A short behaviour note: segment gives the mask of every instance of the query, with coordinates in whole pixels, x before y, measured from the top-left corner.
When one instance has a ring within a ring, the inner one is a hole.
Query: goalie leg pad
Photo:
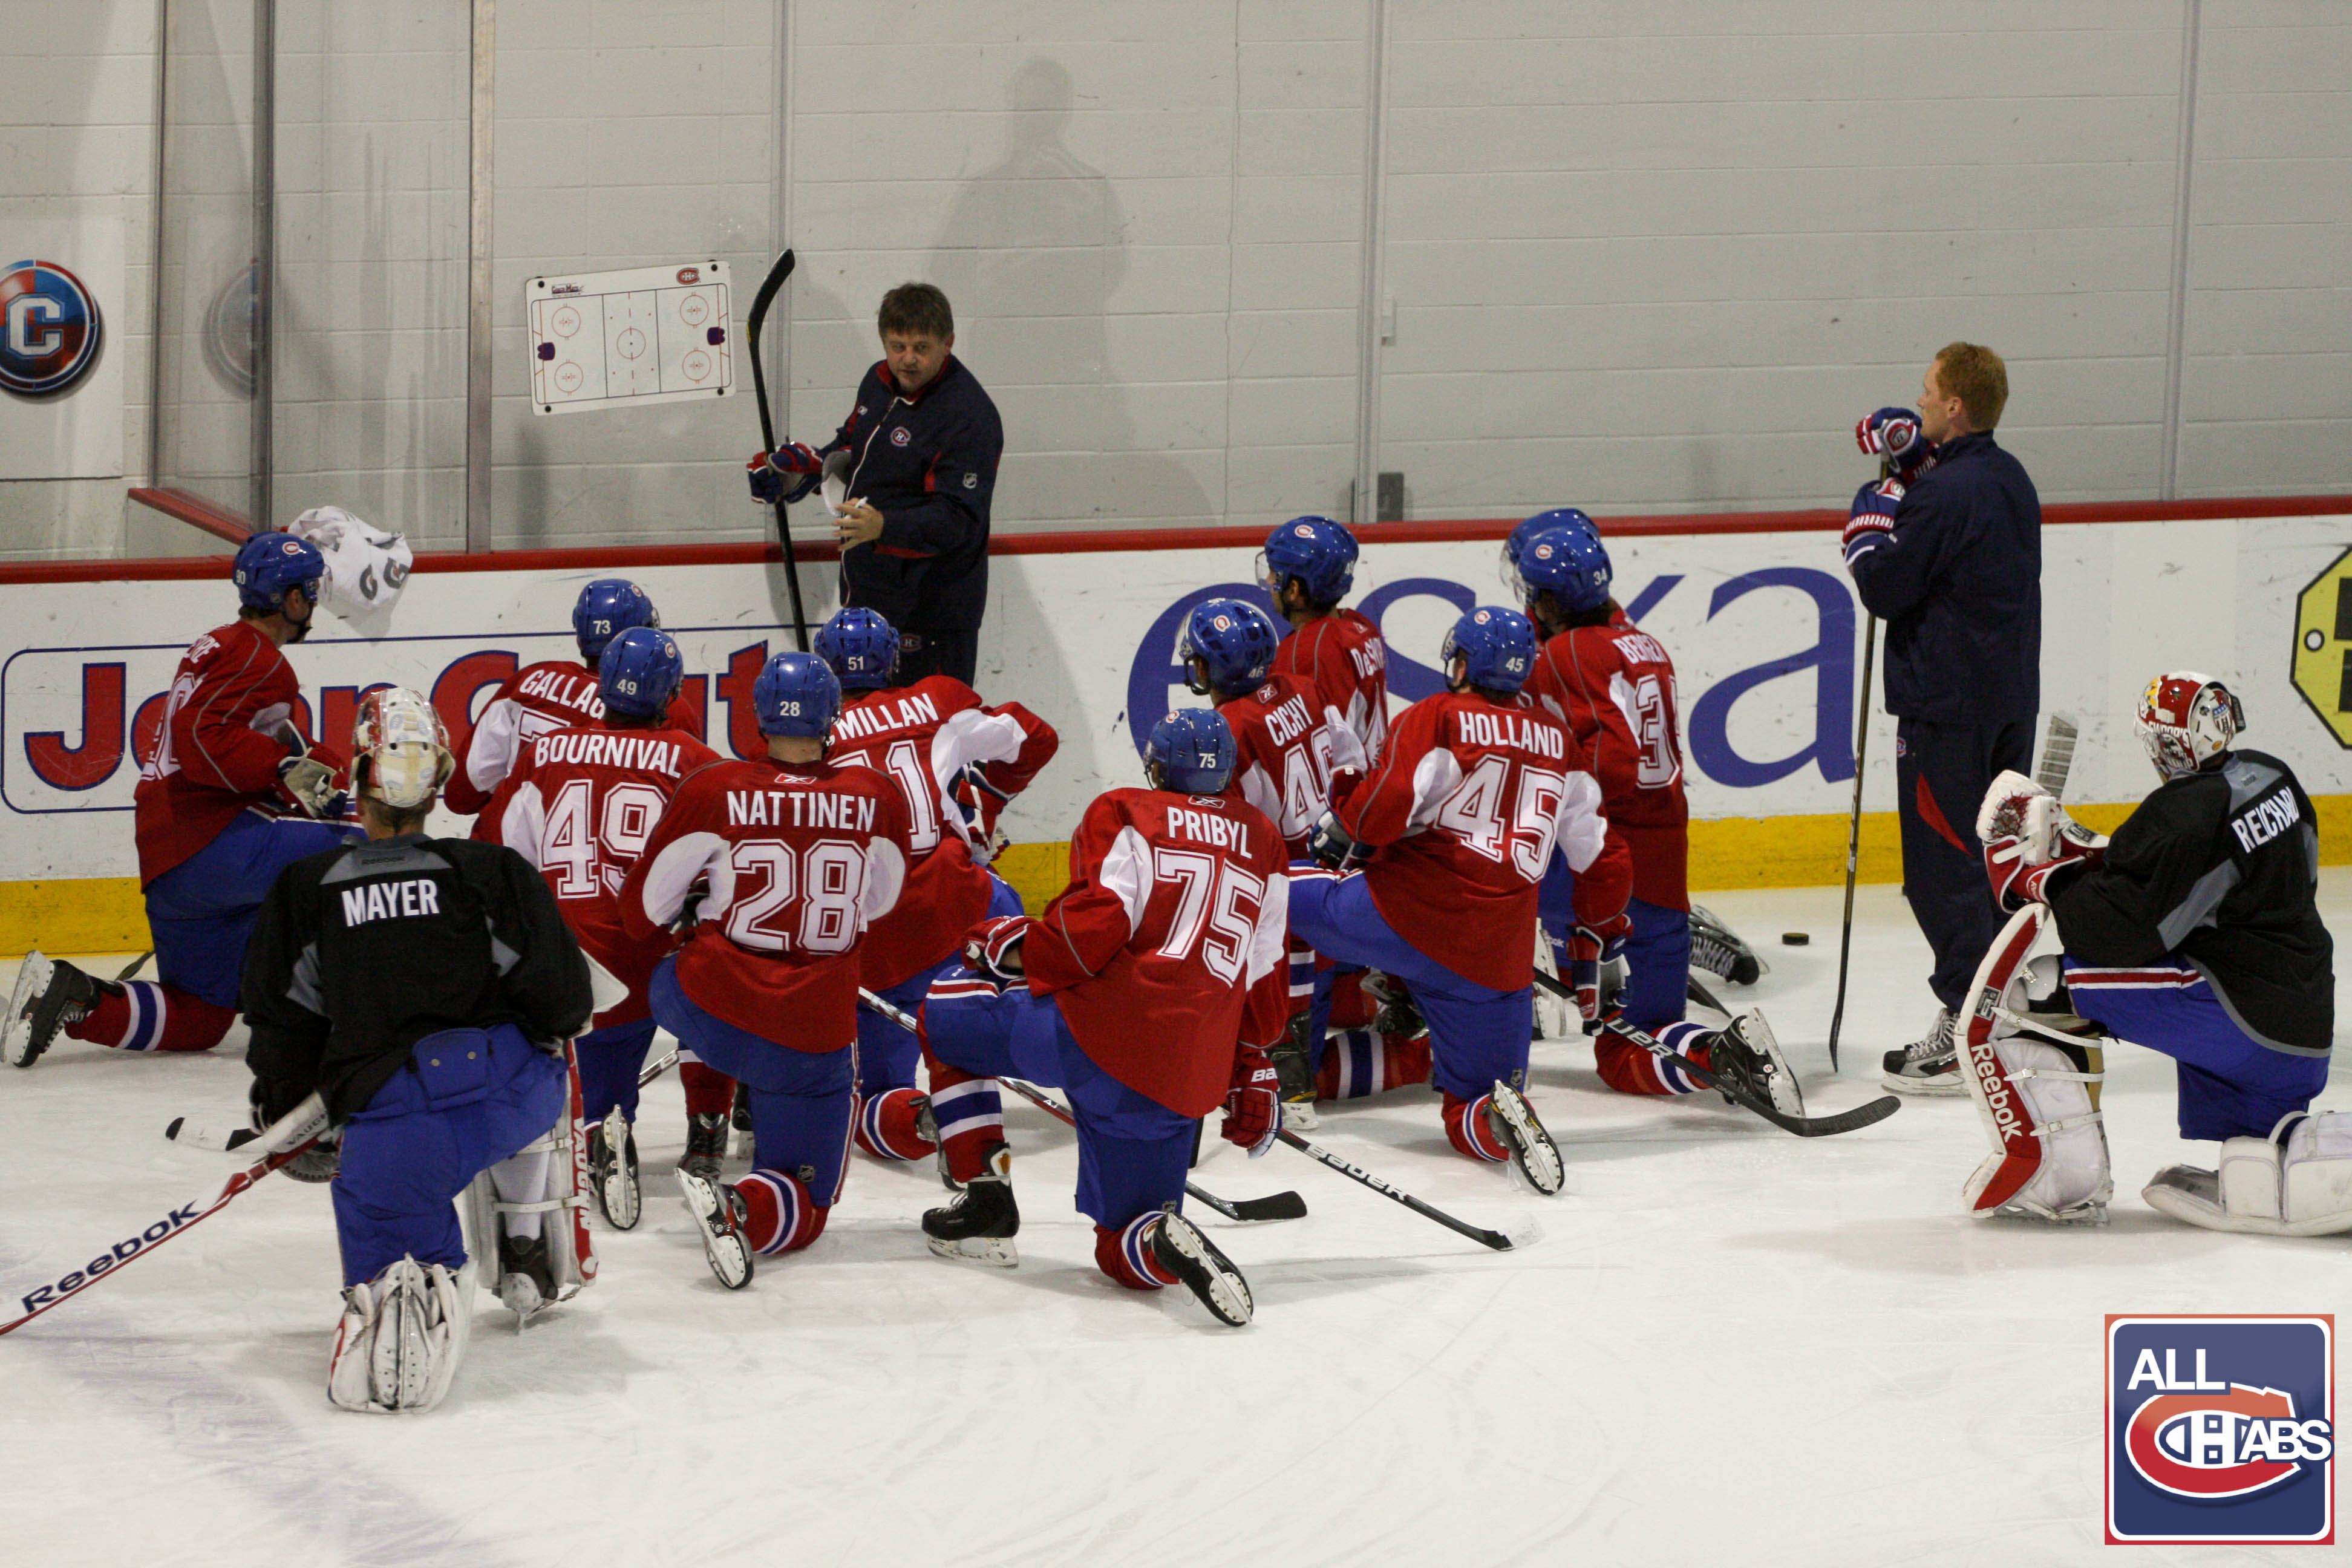
[[[2352,1232],[2352,1112],[2297,1113],[2284,1117],[2270,1137],[2235,1137],[2224,1142],[2219,1173],[2178,1165],[2159,1172],[2142,1194],[2151,1206],[2172,1217],[2212,1230],[2303,1237]]]
[[[2112,1187],[2107,1143],[2092,1092],[2104,1073],[2098,1047],[2024,1024],[2023,1016],[2026,963],[2049,915],[2043,905],[2027,905],[2000,931],[1978,970],[1956,1037],[1962,1078],[1995,1150],[1964,1183],[1963,1201],[1971,1215],[2025,1214],[2064,1223],[2104,1223]]]
[[[331,1402],[342,1408],[376,1414],[431,1410],[443,1399],[462,1360],[470,1333],[471,1282],[439,1264],[422,1264],[404,1256],[373,1279],[349,1288],[331,1360],[328,1386]]]

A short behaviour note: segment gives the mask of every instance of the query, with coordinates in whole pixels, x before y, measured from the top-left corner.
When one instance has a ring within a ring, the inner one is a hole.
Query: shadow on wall
[[[959,316],[959,338],[978,356],[972,368],[1007,412],[1007,457],[994,507],[997,526],[1034,521],[1219,521],[1196,476],[1166,449],[1174,444],[1160,432],[1138,433],[1124,384],[1109,366],[1109,300],[1128,273],[1124,220],[1112,180],[1076,158],[1063,143],[1075,98],[1071,76],[1060,62],[1041,57],[1024,63],[1012,79],[1010,145],[1002,158],[965,184],[953,202],[933,250],[929,279],[946,291]],[[1024,413],[1048,415],[1041,426]]]

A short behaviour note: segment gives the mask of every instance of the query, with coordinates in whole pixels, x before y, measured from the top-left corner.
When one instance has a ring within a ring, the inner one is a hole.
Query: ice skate
[[[1748,946],[1708,910],[1695,904],[1690,908],[1691,966],[1712,974],[1732,984],[1751,985],[1766,972],[1763,963]]]
[[[1901,1093],[1922,1095],[1958,1095],[1967,1092],[1959,1073],[1954,1034],[1956,1016],[1951,1009],[1939,1007],[1935,1022],[1925,1037],[1899,1049],[1886,1052],[1882,1060],[1884,1087]]]
[[[1010,1179],[1010,1148],[1002,1142],[992,1145],[985,1153],[985,1167],[944,1206],[926,1211],[920,1221],[930,1250],[940,1257],[997,1268],[1016,1268],[1020,1258],[1013,1238],[1020,1227],[1019,1212]]]
[[[1213,1242],[1171,1205],[1165,1210],[1150,1238],[1153,1261],[1177,1278],[1213,1315],[1228,1326],[1245,1326],[1254,1316],[1254,1301],[1246,1281],[1235,1267]]]
[[[502,1304],[516,1314],[518,1331],[534,1315],[555,1303],[558,1292],[544,1237],[520,1237],[502,1236],[499,1241],[499,1275],[498,1292]]]
[[[740,1289],[750,1284],[754,1269],[752,1250],[743,1232],[744,1215],[740,1200],[731,1187],[709,1181],[681,1168],[677,1175],[683,1202],[699,1227],[706,1258],[715,1277],[729,1290]]]
[[[1394,1034],[1409,1039],[1426,1038],[1429,1030],[1425,1020],[1402,984],[1375,970],[1367,970],[1362,984],[1364,991],[1374,997],[1379,1005],[1370,1028],[1376,1035]]]
[[[1277,1072],[1283,1124],[1296,1131],[1312,1131],[1320,1125],[1317,1111],[1315,1077],[1307,1035],[1311,1015],[1300,1014],[1294,1016],[1283,1041],[1268,1053]]]
[[[70,963],[50,959],[37,951],[27,952],[20,968],[5,1019],[0,1019],[0,1053],[12,1067],[29,1068],[46,1052],[64,1026],[79,1020],[95,1002],[100,983]]]
[[[749,1162],[754,1158],[755,1150],[753,1119],[749,1087],[739,1082],[736,1086],[730,1119],[734,1134],[731,1152],[733,1157]],[[724,1158],[730,1152],[723,1143],[719,1153]],[[716,1180],[715,1172],[709,1179]]]
[[[715,1184],[719,1179],[723,1162],[727,1154],[730,1131],[728,1117],[716,1113],[690,1115],[686,1150],[677,1168]]]
[[[1801,1091],[1760,1011],[1753,1009],[1708,1039],[1708,1063],[1715,1076],[1783,1114],[1793,1117],[1804,1116]],[[1727,1103],[1736,1103],[1728,1093],[1723,1097]]]
[[[588,1157],[591,1183],[600,1211],[614,1228],[625,1231],[635,1227],[642,1215],[642,1198],[639,1163],[631,1127],[615,1107],[599,1125],[588,1131]]]
[[[1510,1164],[1534,1191],[1545,1196],[1557,1194],[1564,1184],[1564,1164],[1557,1148],[1530,1105],[1517,1090],[1497,1079],[1493,1088],[1486,1108],[1487,1121],[1496,1137],[1510,1149]]]

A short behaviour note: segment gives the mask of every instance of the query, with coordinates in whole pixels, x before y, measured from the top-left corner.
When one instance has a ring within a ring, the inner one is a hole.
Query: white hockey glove
[[[348,814],[349,796],[334,784],[334,770],[307,754],[291,757],[279,764],[278,773],[282,785],[308,816],[323,820],[337,819]]]

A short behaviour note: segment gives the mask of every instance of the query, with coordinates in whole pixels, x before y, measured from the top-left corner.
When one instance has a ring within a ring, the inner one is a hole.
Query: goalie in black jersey
[[[369,692],[360,707],[354,740],[354,782],[369,841],[299,859],[282,872],[263,906],[245,955],[241,1003],[253,1032],[248,1054],[257,1124],[268,1126],[318,1091],[341,1140],[332,1190],[346,1300],[330,1371],[330,1400],[348,1409],[427,1410],[444,1394],[466,1346],[477,1279],[476,1253],[495,1251],[501,1296],[526,1314],[594,1272],[574,1191],[580,1159],[555,1160],[577,1118],[564,1045],[592,1016],[592,972],[537,869],[504,846],[426,837],[420,829],[454,766],[439,716],[422,694],[395,687]],[[452,1201],[467,1194],[467,1225]]]
[[[2017,913],[1992,946],[1972,988],[1960,1067],[1998,1151],[1970,1179],[1966,1194],[1973,1213],[2025,1212],[2060,1220],[2102,1219],[2112,1185],[2097,1100],[2101,1037],[2143,1045],[2176,1059],[2180,1136],[2222,1143],[2220,1169],[2168,1166],[2142,1191],[2150,1206],[2189,1223],[2217,1229],[2307,1236],[2352,1229],[2352,1112],[2308,1113],[2327,1079],[2333,1030],[2332,941],[2315,907],[2318,837],[2311,801],[2284,761],[2231,744],[2245,724],[2242,705],[2219,680],[2179,671],[2151,680],[2139,704],[2137,729],[2163,782],[2107,840],[2074,823],[2050,794],[2014,773],[1995,780],[1977,824],[1996,899]],[[2043,921],[2053,916],[2063,953],[2032,955]]]

